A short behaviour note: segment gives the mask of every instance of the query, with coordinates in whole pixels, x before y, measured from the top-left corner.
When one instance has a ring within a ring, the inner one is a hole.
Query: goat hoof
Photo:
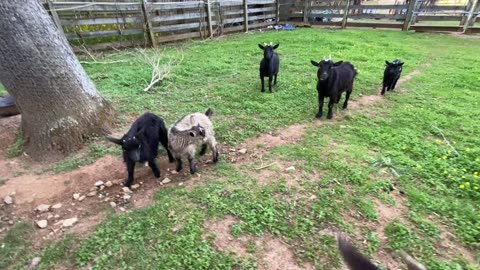
[[[315,117],[319,119],[322,117],[322,113],[317,113]]]
[[[348,106],[343,106],[342,109],[344,110],[348,108]]]
[[[155,177],[158,178],[160,177],[160,171],[155,171],[154,174]]]
[[[333,117],[333,115],[327,115],[327,119],[332,119]]]

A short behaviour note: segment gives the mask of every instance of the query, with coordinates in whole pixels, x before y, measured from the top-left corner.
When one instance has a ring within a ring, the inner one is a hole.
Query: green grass
[[[458,254],[449,258],[439,246],[443,226],[456,236],[458,243],[478,253],[480,248],[479,187],[480,139],[478,135],[480,72],[479,40],[457,39],[448,35],[408,33],[396,31],[299,29],[291,32],[274,32],[233,35],[218,40],[185,42],[176,46],[183,48],[184,61],[175,68],[167,80],[146,94],[142,90],[151,73],[135,53],[105,56],[110,60],[127,60],[114,65],[89,65],[85,68],[104,96],[111,100],[123,115],[137,115],[147,110],[163,115],[169,125],[184,114],[212,107],[217,111],[214,121],[219,141],[223,144],[234,144],[265,132],[296,123],[307,123],[308,129],[299,143],[278,146],[262,158],[265,164],[278,160],[295,166],[296,170],[283,176],[261,179],[250,171],[259,166],[255,161],[239,166],[222,161],[215,166],[213,173],[204,174],[191,190],[179,186],[161,189],[156,195],[154,203],[148,208],[110,216],[87,237],[73,236],[23,257],[6,256],[0,252],[0,261],[11,262],[14,268],[34,256],[42,256],[41,269],[93,267],[99,269],[253,269],[257,266],[254,255],[257,249],[251,240],[246,248],[249,255],[240,259],[226,250],[217,250],[203,225],[213,219],[233,215],[238,221],[229,229],[233,237],[246,237],[253,240],[268,234],[280,238],[289,246],[299,263],[310,262],[318,269],[330,269],[340,266],[341,260],[336,250],[335,239],[324,231],[339,230],[352,235],[356,232],[366,240],[355,243],[376,262],[383,259],[376,254],[381,249],[392,253],[402,248],[416,257],[430,269],[480,269]],[[422,72],[400,86],[406,91],[388,93],[384,99],[361,110],[345,113],[335,110],[333,120],[321,125],[311,125],[316,112],[315,69],[309,62],[331,54],[333,59],[350,60],[360,70],[351,99],[356,100],[362,95],[375,95],[380,84],[385,61],[400,58],[405,62],[404,76],[416,70]],[[282,61],[278,84],[274,89],[275,94],[260,93],[257,66],[262,54],[256,44],[271,41],[281,43],[278,52]],[[399,210],[399,216],[386,223],[376,207],[380,203]],[[100,144],[87,150],[87,155],[97,157],[113,151],[107,146]],[[2,241],[16,251],[27,245],[6,238]],[[299,186],[288,187],[288,177],[297,177]],[[274,174],[283,172],[279,166],[265,168]],[[455,151],[444,142],[442,135],[455,147]],[[393,186],[404,195],[390,193]],[[73,162],[63,164],[68,168],[78,166]],[[380,232],[388,237],[385,243],[379,236]]]

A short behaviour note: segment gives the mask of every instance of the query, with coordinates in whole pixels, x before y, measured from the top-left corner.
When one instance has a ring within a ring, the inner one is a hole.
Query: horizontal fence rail
[[[206,38],[233,32],[237,32],[266,27],[281,22],[289,22],[295,24],[300,24],[348,27],[396,28],[405,30],[426,31],[448,31],[480,33],[480,27],[474,25],[480,23],[480,0],[470,0],[464,4],[442,5],[430,0],[396,0],[395,4],[364,4],[359,0],[212,0],[169,2],[162,0],[133,0],[126,2],[102,0],[104,2],[86,1],[61,1],[45,0],[44,6],[50,12],[52,19],[72,45],[87,46],[94,49],[99,48],[137,46],[155,46],[160,43],[191,38]],[[442,21],[448,25],[442,25]]]

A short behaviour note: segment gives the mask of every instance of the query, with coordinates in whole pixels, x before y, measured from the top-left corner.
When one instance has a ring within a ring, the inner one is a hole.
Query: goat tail
[[[346,262],[350,269],[355,270],[378,270],[378,268],[368,259],[361,254],[345,237],[338,233],[337,238],[340,252],[345,262]]]
[[[399,254],[407,266],[407,269],[410,270],[427,270],[427,268],[422,264],[418,262],[412,257],[402,250],[401,249]]]
[[[212,108],[208,108],[208,109],[205,114],[210,120],[213,115],[213,111],[214,112]]]

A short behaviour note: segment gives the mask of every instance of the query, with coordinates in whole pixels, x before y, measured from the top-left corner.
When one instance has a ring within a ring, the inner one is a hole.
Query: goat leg
[[[346,92],[346,97],[343,105],[343,109],[347,109],[348,105],[348,101],[351,93],[352,91],[352,89],[348,90]]]
[[[149,160],[148,163],[149,167],[151,168],[153,173],[156,178],[159,178],[160,176],[160,171],[156,164],[154,160],[152,159],[153,160]]]
[[[134,174],[135,162],[130,160],[128,160],[126,161],[128,176],[127,181],[123,184],[127,187],[130,187],[134,180]]]
[[[323,108],[324,100],[324,96],[319,94],[318,100],[319,104],[319,109],[317,115],[316,113],[316,118],[321,118],[323,114]]]
[[[332,119],[333,117],[333,112],[334,100],[335,98],[330,97],[329,100],[328,108],[327,119]]]
[[[261,92],[265,92],[264,85],[264,77],[262,76],[260,76],[261,84],[262,88],[261,86]]]
[[[176,163],[176,171],[179,172],[182,170],[182,162],[181,157],[175,157]]]
[[[273,76],[269,76],[269,90],[271,94],[272,92],[272,84]]]
[[[196,168],[195,161],[192,157],[190,157],[188,158],[190,169],[190,174],[194,174],[197,170]]]

